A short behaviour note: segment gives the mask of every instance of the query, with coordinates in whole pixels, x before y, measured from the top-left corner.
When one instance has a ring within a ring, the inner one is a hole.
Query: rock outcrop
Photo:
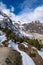
[[[13,50],[10,48],[4,47],[0,47],[0,65],[22,65],[22,58],[20,54],[20,53],[15,50]]]

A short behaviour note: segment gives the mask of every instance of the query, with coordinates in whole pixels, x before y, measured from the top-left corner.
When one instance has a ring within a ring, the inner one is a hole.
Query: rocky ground
[[[22,62],[20,53],[16,51],[11,49],[11,48],[4,47],[0,47],[0,65],[18,65],[16,64],[21,65],[22,65]]]
[[[36,50],[32,49],[32,45],[28,44],[26,44],[27,46],[24,45],[24,42],[23,44],[19,44],[19,49],[24,51],[25,52],[32,58],[36,65],[43,65],[43,60]]]

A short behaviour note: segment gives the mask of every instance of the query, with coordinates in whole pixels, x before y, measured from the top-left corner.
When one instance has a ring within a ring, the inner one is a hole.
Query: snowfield
[[[7,39],[5,35],[1,30],[0,33],[0,44]]]
[[[25,38],[25,36],[29,38],[30,39],[34,38],[32,37],[34,36],[30,33],[28,34],[23,31],[20,30],[20,34],[21,32],[20,36],[24,36]]]
[[[10,47],[14,49],[15,50],[16,50],[21,53],[23,65],[35,65],[34,61],[29,57],[31,56],[29,56],[24,52],[20,50],[19,51],[18,44],[16,44],[11,40],[10,39],[8,47]]]

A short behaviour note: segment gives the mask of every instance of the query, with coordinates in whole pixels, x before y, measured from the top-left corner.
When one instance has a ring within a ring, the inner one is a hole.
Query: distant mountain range
[[[43,23],[42,23],[38,20],[30,22],[32,23],[27,23],[21,24],[21,22],[20,21],[16,22],[17,21],[12,21],[12,19],[10,18],[11,17],[2,12],[0,12],[0,15],[4,17],[0,20],[0,27],[11,29],[13,32],[19,35],[21,32],[21,31],[26,32],[30,33],[29,32],[33,33],[31,32],[43,34]]]
[[[43,23],[42,23],[38,20],[34,21],[30,22],[32,23],[23,24],[24,28],[23,30],[25,31],[37,33],[43,34]]]

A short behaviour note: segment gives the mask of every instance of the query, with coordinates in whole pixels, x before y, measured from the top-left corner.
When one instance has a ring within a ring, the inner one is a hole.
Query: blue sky
[[[6,7],[10,8],[12,5],[15,9],[14,13],[17,14],[21,11],[21,9],[20,4],[24,2],[24,0],[0,0],[2,2],[8,6]]]
[[[16,21],[20,20],[22,23],[24,22],[28,23],[27,22],[35,21],[36,20],[40,20],[40,22],[43,22],[43,0],[0,0],[0,10],[9,15],[9,13],[11,17],[12,16],[11,18]]]
[[[12,6],[15,8],[14,13],[18,15],[21,11],[25,9],[25,7],[27,7],[31,9],[33,8],[34,9],[39,6],[43,5],[43,0],[0,0],[0,2],[2,2],[7,5],[8,9],[9,8]]]

